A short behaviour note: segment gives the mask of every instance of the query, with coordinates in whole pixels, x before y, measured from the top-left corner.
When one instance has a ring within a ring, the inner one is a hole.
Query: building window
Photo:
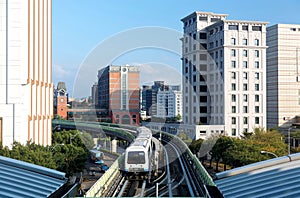
[[[247,72],[243,72],[243,79],[247,80],[248,74],[247,76]]]
[[[235,38],[231,38],[231,45],[236,45],[236,39]]]
[[[247,133],[248,131],[247,127],[246,129],[245,127],[243,130],[244,133]]]
[[[205,64],[200,64],[200,71],[207,71],[207,65]]]
[[[243,45],[247,45],[247,39],[243,39]]]
[[[232,102],[236,102],[236,95],[232,95],[231,98]]]
[[[257,46],[259,46],[259,39],[255,39],[254,41],[254,45]]]
[[[255,117],[255,124],[259,124],[259,117]]]
[[[232,131],[232,136],[236,136],[236,129],[233,128]]]
[[[259,95],[255,95],[255,102],[259,102]]]
[[[248,68],[248,62],[247,61],[243,61],[243,68]]]
[[[247,31],[248,31],[248,26],[247,25],[243,25],[242,28],[242,30]]]
[[[196,34],[193,34],[193,39],[196,39]]]
[[[248,124],[248,117],[243,117],[243,124]]]
[[[231,51],[231,56],[234,57],[236,56],[236,51],[237,50],[233,49]]]
[[[231,72],[231,77],[232,79],[236,79],[236,73],[235,72]]]
[[[206,76],[207,75],[201,75],[200,73],[200,82],[205,82]]]
[[[218,41],[216,41],[216,47],[218,47]]]
[[[252,31],[262,31],[262,27],[260,26],[252,26]]]
[[[238,25],[229,25],[228,28],[230,30],[238,30]]]
[[[193,45],[193,50],[195,51],[197,47],[196,48],[196,44]]]
[[[255,113],[259,113],[259,106],[255,106]]]
[[[247,106],[243,106],[243,113],[248,113],[248,107]]]
[[[243,94],[243,101],[246,102],[248,101],[248,95],[247,94]]]
[[[255,91],[259,91],[259,84],[255,84]]]
[[[195,65],[193,65],[193,71],[195,72],[197,69]]]
[[[206,39],[207,38],[207,34],[205,33],[200,33],[199,37],[201,38],[199,39]]]
[[[232,124],[236,124],[236,117],[232,117]]]
[[[206,61],[207,59],[207,55],[205,54],[200,54],[200,61]]]
[[[200,85],[199,90],[200,88],[200,92],[207,92],[207,86],[205,85]]]
[[[205,106],[200,106],[200,113],[207,113],[207,107]]]
[[[236,84],[234,83],[230,84],[232,85],[232,91],[235,91],[236,89]]]
[[[255,79],[257,79],[258,81],[259,77],[259,73],[257,72],[255,72]]]
[[[255,61],[255,68],[259,68],[259,62],[257,61]]]
[[[199,16],[199,21],[207,21],[207,17]]]
[[[205,102],[206,104],[207,100],[207,96],[200,96],[200,102]]]
[[[236,113],[236,106],[232,106],[232,113]]]
[[[231,66],[232,68],[236,68],[236,61],[231,61]]]
[[[243,90],[246,91],[248,90],[248,86],[245,82],[243,85]]]
[[[243,50],[243,56],[246,57],[248,56],[248,51],[247,50]]]
[[[255,50],[255,57],[259,57],[259,51],[257,50]]]

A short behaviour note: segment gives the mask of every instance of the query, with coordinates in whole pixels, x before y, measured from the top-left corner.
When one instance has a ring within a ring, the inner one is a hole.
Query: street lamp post
[[[273,155],[276,159],[278,156],[274,153],[270,152],[262,150],[262,151],[259,152],[262,154],[268,154]]]

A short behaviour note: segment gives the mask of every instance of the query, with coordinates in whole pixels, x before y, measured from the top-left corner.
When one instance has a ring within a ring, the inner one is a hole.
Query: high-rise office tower
[[[102,110],[102,115],[106,115],[111,119],[112,123],[123,124],[139,125],[140,122],[139,117],[140,110],[139,71],[139,67],[135,66],[114,66],[110,65],[98,71],[98,107]]]
[[[0,0],[0,17],[1,21],[0,26],[0,102],[0,140],[3,144],[9,146],[15,141],[23,143],[30,141],[34,142],[38,144],[47,145],[51,144],[51,121],[53,114],[53,96],[51,48],[52,43],[51,26],[51,8],[52,0]]]
[[[295,117],[300,115],[300,70],[299,66],[300,56],[300,25],[290,24],[277,24],[267,28],[267,80],[267,124],[268,128],[277,127],[281,128],[281,127],[285,128],[289,127],[292,123],[296,122]]]
[[[266,127],[266,38],[266,22],[231,20],[226,20],[227,14],[216,14],[208,12],[195,12],[181,19],[184,25],[184,35],[182,39],[182,57],[183,95],[183,122],[186,124],[195,124],[217,126],[222,126],[227,135],[236,136],[242,135],[243,132],[251,132],[257,127]]]

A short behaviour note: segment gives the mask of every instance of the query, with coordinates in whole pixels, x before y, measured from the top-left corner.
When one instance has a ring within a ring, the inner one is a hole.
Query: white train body
[[[124,171],[130,173],[145,173],[149,172],[151,164],[152,152],[152,135],[151,130],[148,129],[144,127],[139,127],[138,130],[138,136],[132,144],[126,149],[125,154],[125,160]],[[142,128],[144,129],[139,129]]]

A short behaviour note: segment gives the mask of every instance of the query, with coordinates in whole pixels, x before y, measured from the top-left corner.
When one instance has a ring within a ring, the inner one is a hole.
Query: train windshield
[[[128,152],[128,156],[127,161],[128,164],[145,164],[145,153],[142,151],[130,151],[132,152]]]

